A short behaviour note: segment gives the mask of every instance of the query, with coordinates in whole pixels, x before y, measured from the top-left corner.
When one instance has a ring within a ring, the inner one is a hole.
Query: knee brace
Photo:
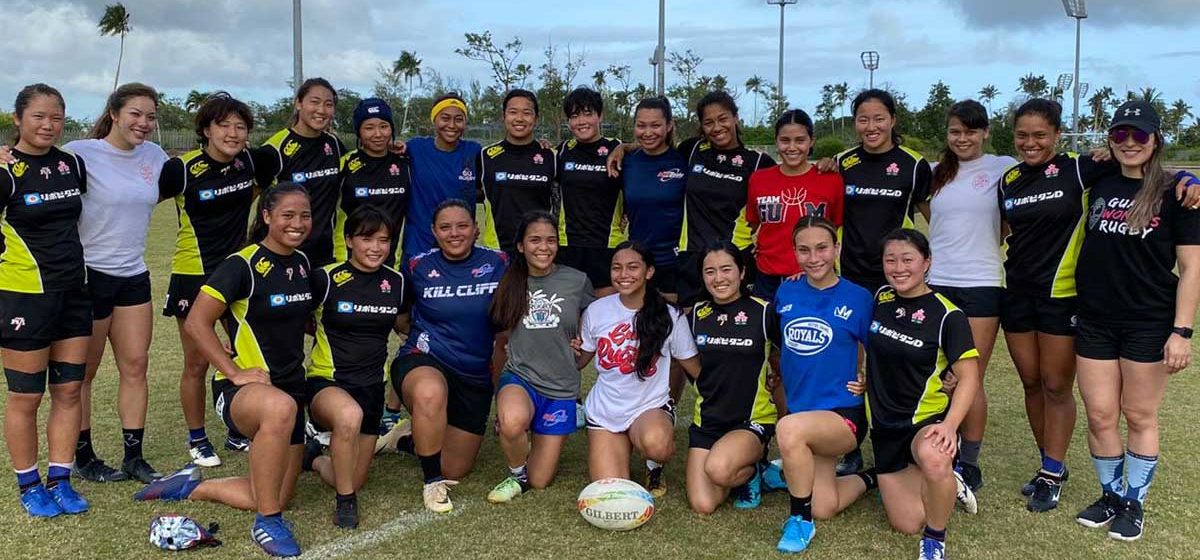
[[[83,381],[85,377],[85,365],[52,361],[49,361],[49,384],[54,385],[63,384],[72,382]]]
[[[43,370],[35,373],[29,373],[5,368],[5,375],[10,392],[24,394],[45,394],[47,383],[47,371]]]

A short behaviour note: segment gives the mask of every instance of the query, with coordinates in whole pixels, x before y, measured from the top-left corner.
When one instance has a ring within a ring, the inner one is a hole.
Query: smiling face
[[[745,273],[740,270],[734,258],[728,253],[724,251],[713,251],[706,254],[702,264],[702,275],[705,286],[713,298],[715,303],[722,304],[730,302],[738,298],[740,294],[741,284]]]
[[[389,145],[392,139],[392,126],[385,120],[377,118],[371,118],[364,121],[361,125],[358,131],[358,136],[361,148],[370,155],[380,157],[386,154]]]
[[[555,225],[542,221],[530,223],[526,229],[523,238],[517,245],[517,250],[523,254],[529,267],[531,274],[539,276],[548,273],[553,265],[558,249],[558,233]]]
[[[783,164],[791,168],[802,168],[808,161],[808,155],[812,148],[813,140],[806,127],[799,124],[791,123],[781,127],[776,137],[777,149]]]
[[[926,276],[931,264],[931,259],[925,257],[916,246],[907,241],[889,241],[884,245],[883,258],[883,267],[885,277],[889,284],[902,294],[912,292],[924,285]]]
[[[298,193],[283,194],[271,210],[263,210],[264,221],[268,226],[268,237],[280,246],[294,249],[300,246],[307,237],[311,228],[312,218],[309,199],[305,195]]]
[[[14,115],[14,123],[18,129],[19,137],[17,148],[28,153],[40,154],[45,152],[55,145],[61,136],[65,115],[65,110],[59,98],[51,95],[38,94],[33,96],[29,103],[24,109],[21,115]]]
[[[306,136],[315,136],[329,127],[332,122],[335,111],[335,93],[324,86],[317,85],[312,87],[299,99],[295,100],[295,108],[298,114],[297,131]]]
[[[720,103],[711,103],[704,107],[701,117],[701,127],[703,135],[718,149],[731,149],[737,147],[737,116],[731,111]]]
[[[144,143],[153,133],[157,126],[157,106],[155,100],[149,97],[139,96],[129,98],[119,110],[111,115],[113,119],[113,125],[108,137],[115,146],[131,149]]]
[[[610,276],[613,286],[620,295],[628,297],[644,294],[648,280],[652,278],[654,273],[654,267],[645,261],[640,254],[632,249],[627,248],[616,252],[613,257],[610,272]]]
[[[372,272],[380,268],[390,253],[392,244],[389,230],[386,226],[382,226],[376,232],[369,234],[362,233],[346,236],[346,241],[352,263],[356,268],[368,272]]]
[[[434,216],[433,232],[440,249],[446,257],[452,260],[459,260],[469,255],[478,233],[476,224],[466,209],[456,206],[450,206],[443,209]]]
[[[971,161],[982,156],[983,147],[989,136],[988,129],[969,129],[958,117],[950,117],[947,129],[947,145],[960,161]]]
[[[1031,166],[1036,166],[1046,163],[1055,157],[1056,149],[1062,133],[1042,115],[1032,113],[1020,116],[1015,122],[1014,139],[1014,145],[1023,162]]]
[[[568,117],[568,126],[575,139],[582,143],[589,143],[597,140],[600,136],[600,132],[601,114],[595,112],[590,109],[583,109]]]
[[[821,284],[827,281],[836,274],[836,263],[840,250],[840,246],[832,234],[823,227],[807,227],[795,233],[794,242],[794,248],[797,261],[810,283]]]
[[[1151,159],[1159,145],[1157,135],[1144,133],[1130,126],[1123,126],[1109,131],[1108,145],[1114,157],[1123,167],[1140,171]],[[1138,142],[1136,137],[1145,134],[1146,143],[1142,144]],[[1120,138],[1124,138],[1124,142],[1116,142]]]
[[[459,107],[449,107],[439,112],[434,120],[435,133],[438,139],[444,143],[450,145],[455,145],[462,136],[466,129],[467,124],[466,115]]]
[[[855,128],[864,148],[871,153],[883,153],[893,148],[892,133],[896,120],[883,103],[876,99],[868,99],[860,104],[855,113]]]
[[[503,119],[509,141],[515,143],[528,143],[532,138],[538,119],[533,101],[525,97],[517,96],[509,100],[504,109]]]
[[[245,149],[248,141],[249,130],[246,122],[236,112],[232,112],[222,118],[211,122],[204,130],[204,135],[207,140],[207,152],[220,161],[230,161]]]
[[[660,153],[666,145],[667,139],[673,128],[673,123],[667,121],[661,109],[643,109],[636,110],[635,119],[635,136],[641,148],[648,153],[653,154]]]

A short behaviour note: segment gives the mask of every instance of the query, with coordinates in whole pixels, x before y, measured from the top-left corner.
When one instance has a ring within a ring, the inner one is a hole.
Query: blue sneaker
[[[182,469],[172,474],[149,483],[134,495],[134,499],[140,501],[160,500],[167,501],[178,501],[187,499],[194,489],[201,483],[202,479],[199,468],[190,463]]]
[[[21,503],[29,514],[34,517],[49,518],[55,517],[64,513],[62,508],[52,497],[44,485],[39,484],[22,492],[21,497]]]
[[[945,546],[944,542],[926,537],[922,538],[921,545],[920,555],[918,560],[945,560]]]
[[[270,556],[283,557],[292,557],[301,555],[301,550],[292,533],[289,525],[283,520],[281,516],[265,517],[260,514],[256,514],[251,534],[253,540]]]
[[[735,490],[735,496],[733,502],[734,507],[740,509],[752,509],[756,508],[761,504],[762,498],[762,467],[756,464],[755,474],[744,484]]]
[[[787,490],[787,485],[784,476],[781,459],[777,459],[765,464],[761,469],[762,483],[762,492],[766,493],[776,491]]]
[[[782,535],[777,545],[777,550],[784,553],[799,553],[806,550],[815,534],[815,525],[813,521],[805,520],[799,516],[790,516],[784,524],[782,531]]]
[[[63,513],[68,514],[80,514],[89,510],[89,503],[79,494],[72,487],[68,479],[59,480],[56,485],[47,491],[53,499],[60,507]]]

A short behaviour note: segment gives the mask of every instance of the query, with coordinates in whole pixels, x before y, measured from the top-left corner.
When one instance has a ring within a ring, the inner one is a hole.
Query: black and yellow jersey
[[[1076,297],[1075,273],[1079,253],[1084,237],[1084,211],[1087,205],[1086,187],[1105,175],[1118,172],[1115,163],[1102,164],[1073,153],[1060,153],[1048,162],[1034,167],[1021,162],[1004,172],[997,190],[1001,217],[1008,224],[1010,232],[1006,239],[1005,282],[1007,289],[1020,294],[1055,298]]]
[[[384,381],[384,366],[388,351],[388,337],[401,310],[405,291],[404,277],[394,269],[384,266],[373,272],[363,272],[348,262],[326,266],[313,271],[312,290],[317,301],[314,315],[316,330],[308,377],[329,379],[346,386],[370,386]]]
[[[258,367],[269,373],[272,384],[289,391],[302,385],[304,378],[304,331],[315,305],[310,284],[311,267],[305,254],[297,251],[290,255],[278,255],[260,244],[252,244],[229,256],[208,278],[201,291],[226,305],[234,320],[231,334],[235,365],[243,369]],[[226,379],[225,374],[219,371],[214,375],[216,380]]]
[[[82,160],[71,153],[52,147],[45,155],[29,155],[15,149],[11,152],[16,161],[11,164],[0,164],[0,202],[4,220],[0,224],[5,248],[0,256],[0,290],[36,294],[81,288],[85,281],[84,259],[78,229],[78,223],[82,208],[81,196],[86,190],[86,171]]]
[[[594,142],[584,143],[571,139],[562,143],[558,150],[558,177],[561,200],[558,211],[559,229],[559,245],[564,246],[595,248],[612,248],[627,238],[621,224],[623,215],[622,178],[608,177],[606,163],[608,155],[621,143],[618,139],[602,138]]]
[[[766,319],[768,303],[756,297],[743,296],[731,303],[720,305],[707,301],[698,303],[692,310],[690,321],[701,363],[701,371],[695,382],[699,395],[696,401],[693,422],[695,426],[720,430],[732,429],[747,422],[775,425],[778,414],[767,386],[769,346]]]
[[[312,225],[308,238],[299,248],[308,255],[317,267],[333,262],[333,250],[332,235],[341,179],[339,175],[341,158],[347,150],[340,139],[332,133],[324,132],[313,138],[302,136],[289,128],[281,130],[269,138],[258,150],[274,155],[270,170],[276,181],[292,181],[305,187],[310,197],[312,216]]]
[[[341,193],[335,221],[333,237],[335,262],[342,262],[348,259],[344,230],[345,221],[352,212],[363,204],[373,204],[385,213],[391,222],[392,252],[384,263],[393,267],[402,251],[402,237],[413,183],[411,161],[408,156],[388,152],[385,156],[377,158],[357,149],[345,154],[341,163]]]
[[[949,406],[950,398],[943,390],[942,375],[960,360],[978,357],[966,315],[948,299],[934,291],[914,298],[902,298],[889,285],[878,291],[866,347],[867,365],[867,410],[872,428],[901,429],[919,426],[941,419]]]
[[[749,178],[756,170],[777,165],[770,156],[739,144],[736,148],[729,150],[718,149],[706,140],[691,139],[681,143],[678,149],[688,159],[683,224],[678,247],[679,251],[698,251],[714,241],[731,240],[740,250],[749,247],[753,242],[751,230],[746,220]]]
[[[209,275],[227,257],[245,245],[245,235],[257,190],[256,167],[250,151],[244,150],[229,162],[220,163],[200,148],[170,159],[164,164],[159,180],[160,199],[174,199],[178,220],[178,231],[171,273],[175,274],[194,275]]]
[[[931,167],[921,154],[898,144],[887,152],[876,154],[868,153],[861,145],[837,155],[837,161],[845,187],[840,261],[844,277],[871,290],[886,283],[882,270],[882,239],[890,232],[899,227],[912,227],[916,204],[928,200],[932,176]]]
[[[484,213],[480,241],[486,247],[511,253],[515,251],[515,237],[522,215],[533,210],[553,212],[555,208],[555,175],[557,168],[555,151],[541,147],[538,142],[522,145],[515,145],[503,140],[483,148],[477,159],[477,182],[482,194],[481,200],[484,207]]]

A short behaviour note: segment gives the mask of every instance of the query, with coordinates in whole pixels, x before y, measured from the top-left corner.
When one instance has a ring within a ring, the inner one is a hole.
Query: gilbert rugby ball
[[[607,530],[622,531],[632,530],[646,523],[655,512],[654,500],[650,493],[637,483],[626,479],[616,478],[607,478],[593,482],[583,489],[578,498],[577,507],[583,518],[596,527]]]

